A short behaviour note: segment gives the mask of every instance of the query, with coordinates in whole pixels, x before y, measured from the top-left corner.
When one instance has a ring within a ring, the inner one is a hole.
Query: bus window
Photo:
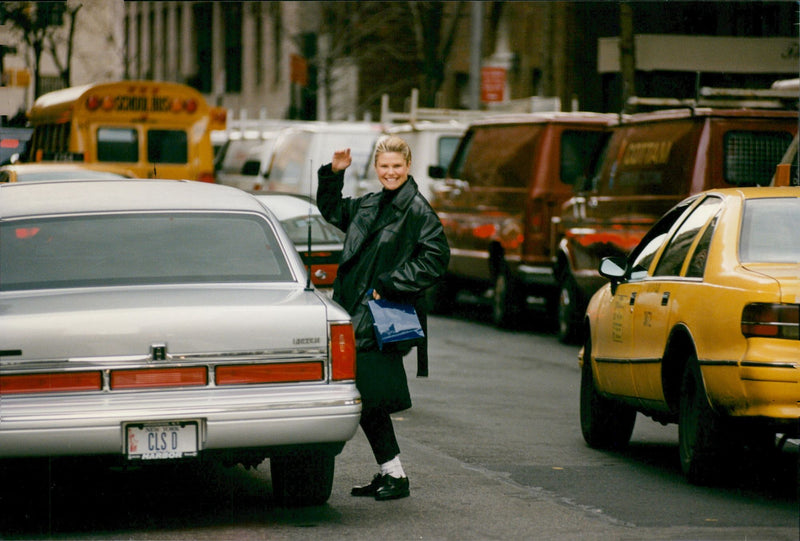
[[[148,139],[148,161],[152,163],[161,163],[182,164],[187,163],[188,159],[187,147],[188,143],[186,132],[179,130],[149,130],[147,135]]]
[[[123,128],[99,128],[97,131],[97,153],[98,161],[103,162],[129,162],[133,163],[138,162],[138,134],[135,129]]]

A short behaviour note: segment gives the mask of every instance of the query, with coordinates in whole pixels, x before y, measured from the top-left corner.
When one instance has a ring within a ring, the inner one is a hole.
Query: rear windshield
[[[788,263],[800,263],[800,207],[800,199],[788,198],[775,198],[773,199],[752,199],[745,202],[740,238],[739,254],[741,262]]]
[[[147,213],[20,220],[0,224],[0,291],[16,290],[127,285],[232,282],[284,282],[292,280],[291,272],[280,245],[268,223],[259,217],[248,215],[216,213]]]

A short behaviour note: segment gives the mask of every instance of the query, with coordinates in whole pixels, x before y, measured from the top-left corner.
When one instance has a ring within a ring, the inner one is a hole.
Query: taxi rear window
[[[740,260],[745,263],[800,263],[800,237],[797,233],[800,229],[800,198],[777,198],[752,199],[745,202],[741,228],[739,251]]]
[[[130,214],[19,220],[0,224],[0,291],[59,288],[192,283],[267,282],[285,282],[294,279],[278,240],[267,222],[256,216],[221,213],[140,213]]]

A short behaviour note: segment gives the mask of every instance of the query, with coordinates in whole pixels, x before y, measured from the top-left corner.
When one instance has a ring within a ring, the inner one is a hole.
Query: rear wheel
[[[692,484],[706,484],[715,480],[719,474],[721,451],[725,446],[726,432],[724,420],[712,410],[707,398],[697,357],[693,355],[688,361],[684,369],[679,406],[679,452],[682,470]]]
[[[518,296],[518,288],[515,281],[511,276],[506,266],[502,265],[496,275],[494,285],[494,293],[492,299],[492,319],[494,324],[499,327],[506,328],[512,328],[518,324],[521,302]]]
[[[582,433],[585,440],[590,447],[601,449],[617,449],[626,446],[630,440],[636,419],[636,410],[624,404],[618,403],[602,396],[597,389],[594,383],[591,361],[591,340],[587,337],[585,342],[580,387],[580,420]]]
[[[330,496],[333,482],[335,457],[328,453],[321,451],[300,451],[293,453],[270,458],[270,466],[274,497],[278,504],[286,506],[312,506],[324,504]]]
[[[580,305],[579,296],[574,278],[567,272],[561,282],[560,286],[557,309],[558,335],[558,339],[563,343],[569,344],[577,342],[579,338],[580,323],[583,315]]]

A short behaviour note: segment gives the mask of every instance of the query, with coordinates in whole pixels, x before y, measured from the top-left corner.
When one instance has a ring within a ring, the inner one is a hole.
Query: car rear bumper
[[[181,390],[82,395],[61,394],[50,396],[0,396],[0,458],[35,456],[70,456],[120,454],[125,452],[123,426],[128,423],[180,421],[196,421],[199,427],[198,446],[200,451],[245,448],[261,448],[347,441],[353,437],[358,426],[361,408],[360,397],[353,383],[319,385],[291,385],[280,387],[251,386],[221,389]]]
[[[758,417],[767,420],[774,425],[786,425],[786,428],[797,432],[800,415],[800,361],[762,361],[747,360],[739,362],[702,362],[701,367],[708,396],[715,408],[733,417]]]

